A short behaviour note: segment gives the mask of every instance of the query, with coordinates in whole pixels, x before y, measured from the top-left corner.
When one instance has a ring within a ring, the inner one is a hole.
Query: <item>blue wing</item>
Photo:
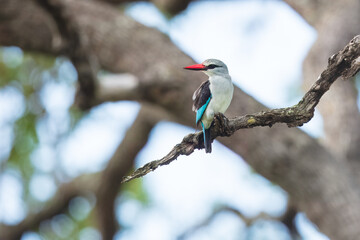
[[[210,96],[204,105],[199,108],[196,113],[196,124],[198,124],[202,117],[211,99],[211,94]]]
[[[196,111],[196,124],[198,124],[202,117],[212,97],[210,90],[210,82],[208,81],[204,81],[200,86],[194,93],[193,98],[194,101],[193,106],[193,111]]]

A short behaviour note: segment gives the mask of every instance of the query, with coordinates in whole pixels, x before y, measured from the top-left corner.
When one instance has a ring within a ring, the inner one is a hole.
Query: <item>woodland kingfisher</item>
[[[233,91],[234,89],[231,78],[229,74],[227,66],[221,61],[216,59],[207,59],[202,63],[184,67],[184,69],[201,71],[208,75],[209,79],[201,84],[197,90],[193,93],[193,103],[192,110],[196,112],[196,125],[201,124],[203,132],[205,151],[207,154],[212,152],[210,130],[215,113],[224,113],[230,105],[233,95]]]

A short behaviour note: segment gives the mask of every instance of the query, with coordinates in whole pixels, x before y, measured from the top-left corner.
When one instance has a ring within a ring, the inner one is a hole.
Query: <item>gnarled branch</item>
[[[211,130],[211,138],[214,139],[219,136],[230,136],[236,131],[240,129],[257,127],[258,126],[271,126],[277,123],[285,123],[290,127],[302,126],[306,122],[310,121],[313,116],[315,108],[320,99],[333,83],[336,80],[340,77],[346,79],[355,75],[360,69],[360,35],[356,35],[344,49],[329,58],[328,65],[326,69],[321,74],[318,79],[300,101],[300,102],[292,107],[275,109],[233,118],[228,120],[223,114],[217,114]],[[196,133],[187,135],[180,144],[178,144],[162,159],[153,161],[136,170],[133,174],[124,178],[122,182],[127,182],[135,178],[142,177],[160,166],[168,164],[175,160],[181,155],[189,155],[196,149],[200,149],[204,148],[203,141],[203,136],[201,132]]]

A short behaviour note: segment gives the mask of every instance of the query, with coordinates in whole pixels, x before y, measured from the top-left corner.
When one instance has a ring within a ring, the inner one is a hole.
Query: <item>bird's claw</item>
[[[219,124],[225,127],[226,126],[227,126],[229,121],[227,117],[222,113],[216,113],[215,116],[214,115],[216,121],[220,123]]]
[[[216,113],[214,117],[214,122],[213,120],[214,125],[218,125],[218,128],[222,136],[229,136],[231,135],[231,131],[229,131],[229,127],[228,125],[229,121],[227,117],[224,114],[220,113]]]

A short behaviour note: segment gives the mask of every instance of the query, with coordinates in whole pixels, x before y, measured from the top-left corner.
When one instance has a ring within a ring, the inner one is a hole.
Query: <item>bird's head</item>
[[[183,68],[189,70],[194,70],[201,71],[208,75],[209,76],[219,75],[223,75],[228,74],[228,70],[226,65],[221,61],[216,59],[208,59],[203,62],[204,63],[199,64],[191,65]]]

